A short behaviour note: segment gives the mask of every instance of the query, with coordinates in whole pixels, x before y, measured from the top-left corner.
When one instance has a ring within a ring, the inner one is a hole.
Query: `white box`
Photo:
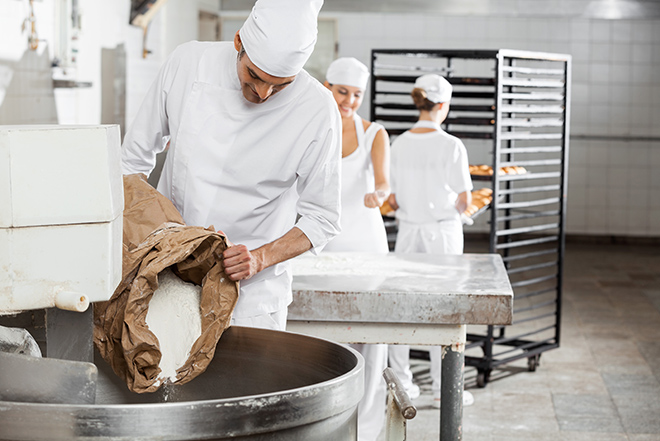
[[[0,126],[0,315],[30,309],[55,307],[55,296],[62,291],[84,294],[91,302],[108,300],[121,280],[122,259],[123,185],[120,164],[120,135],[118,126]]]

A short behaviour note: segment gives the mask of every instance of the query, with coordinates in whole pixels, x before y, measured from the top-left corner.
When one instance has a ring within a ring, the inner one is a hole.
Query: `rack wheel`
[[[477,376],[476,380],[478,388],[484,388],[487,384],[489,380],[490,373],[489,371],[485,371],[479,370]]]
[[[540,358],[541,356],[542,355],[538,354],[528,358],[528,371],[531,372],[535,372],[537,368],[540,364]]]

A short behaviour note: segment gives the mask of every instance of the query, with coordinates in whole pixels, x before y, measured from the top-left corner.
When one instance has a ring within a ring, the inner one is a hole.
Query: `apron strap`
[[[364,126],[362,122],[362,118],[356,113],[354,113],[354,117],[353,117],[355,125],[358,144],[358,149],[366,147],[365,146],[365,133]]]

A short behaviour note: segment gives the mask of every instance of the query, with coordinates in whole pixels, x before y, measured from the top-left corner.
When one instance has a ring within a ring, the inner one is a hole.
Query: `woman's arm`
[[[466,191],[459,194],[458,195],[455,205],[456,208],[459,213],[463,213],[471,203],[472,199],[471,193],[470,191]]]
[[[389,195],[390,191],[389,179],[390,169],[390,144],[389,137],[385,129],[381,129],[377,133],[374,139],[371,151],[371,157],[374,171],[375,191],[365,195],[364,202],[365,206],[369,208],[376,208],[382,206]]]

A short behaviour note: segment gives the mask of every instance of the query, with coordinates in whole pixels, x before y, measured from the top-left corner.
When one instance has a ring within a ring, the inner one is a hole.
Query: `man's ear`
[[[234,45],[237,52],[240,52],[242,46],[242,42],[240,36],[240,31],[237,31],[234,37]]]
[[[330,89],[331,87],[330,83],[326,80],[323,84],[326,88]]]

